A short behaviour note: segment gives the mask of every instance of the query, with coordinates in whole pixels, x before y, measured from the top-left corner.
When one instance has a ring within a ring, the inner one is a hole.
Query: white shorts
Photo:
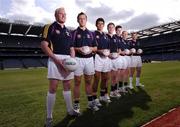
[[[65,80],[69,80],[74,78],[74,73],[73,72],[69,72],[69,74],[64,77],[63,72],[60,68],[59,70],[57,66],[51,58],[49,58],[48,61],[48,71],[47,78],[50,79]],[[65,60],[63,59],[68,58],[71,56],[69,55],[55,55],[58,59]]]
[[[94,75],[95,71],[94,66],[94,62],[93,57],[87,58],[82,58],[76,57],[76,61],[77,60],[79,65],[78,69],[75,70],[74,75],[76,76],[80,76],[84,74],[87,75]]]
[[[131,66],[129,67],[142,67],[142,63],[141,56],[131,56]]]
[[[95,56],[95,70],[99,72],[107,72],[111,71],[111,60],[107,57],[100,57],[97,53]]]
[[[128,62],[124,56],[122,56],[124,64],[123,65],[123,69],[127,69],[128,67]]]
[[[118,69],[126,69],[124,63],[125,65],[125,60],[123,56],[119,56],[118,59]]]
[[[123,69],[127,69],[128,67],[128,62],[126,58],[124,57],[126,56],[122,56],[123,64],[122,70]]]
[[[129,66],[130,68],[131,62],[131,56],[124,56],[126,63],[126,70]]]
[[[120,68],[119,65],[120,67],[119,63],[120,65],[119,60],[118,58],[114,59],[111,59],[111,70],[116,71]]]

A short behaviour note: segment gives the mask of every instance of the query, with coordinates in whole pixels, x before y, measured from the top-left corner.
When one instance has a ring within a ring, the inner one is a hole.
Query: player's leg
[[[133,78],[135,71],[135,67],[130,67],[129,82],[129,87],[132,88],[133,88]]]
[[[102,59],[97,53],[95,56],[95,63],[94,61],[95,65],[95,70],[94,79],[92,87],[93,94],[92,92],[93,96],[93,98],[97,106],[100,106],[98,107],[102,106],[101,103],[100,103],[98,98],[97,97],[97,92],[99,83],[101,78],[101,74],[103,67],[104,59]]]
[[[110,72],[102,72],[101,75],[101,86],[100,97],[100,101],[105,101],[103,102],[110,103],[111,102],[108,92],[108,82],[110,78]]]
[[[74,99],[74,107],[73,105],[74,110],[78,113],[80,113],[80,88],[81,80],[81,76],[74,76],[74,87],[73,91]]]
[[[136,64],[135,60],[135,56],[127,56],[128,58],[129,65],[128,63],[129,67],[128,65],[129,69],[129,83],[128,88],[133,89],[133,77],[135,70],[135,62]]]
[[[140,81],[141,69],[141,67],[137,67],[136,70],[136,85],[138,88],[138,86],[143,87],[145,86],[141,84]]]
[[[51,120],[52,122],[52,115],[53,109],[55,102],[56,97],[56,93],[58,85],[58,81],[62,80],[66,80],[65,79],[61,71],[61,70],[58,69],[56,64],[51,60],[49,58],[48,63],[48,73],[47,77],[49,80],[49,90],[47,96],[47,105],[46,103],[47,109],[47,115],[46,126],[48,127],[52,125]],[[68,79],[68,80],[73,78],[74,74],[73,76],[73,73],[68,73],[70,74],[65,77]],[[63,59],[68,56],[60,55],[56,55],[56,57],[58,57],[62,59]]]
[[[124,72],[123,79],[124,84],[123,88],[126,89],[128,87],[129,73],[129,68],[130,64],[129,59],[128,57],[130,56],[125,56],[126,62],[126,68]]]
[[[105,103],[109,103],[111,102],[108,92],[108,82],[110,78],[110,72],[112,68],[112,64],[111,61],[112,63],[111,59],[107,58],[106,59],[102,59],[104,60],[100,62],[104,64],[103,65],[101,71],[101,84],[100,88],[101,86],[100,96],[99,100],[105,102]]]
[[[53,116],[52,115],[55,102],[56,98],[56,93],[58,85],[58,80],[54,79],[49,79],[49,89],[47,94],[46,103],[47,114],[46,125],[47,127],[52,125],[52,120]]]
[[[101,72],[95,71],[94,80],[92,87],[93,96],[96,96],[97,99],[97,92],[98,86],[101,76]]]
[[[117,79],[118,79],[117,83],[118,85],[117,89],[118,93],[122,92],[123,81],[123,77],[124,63],[125,65],[123,57],[121,56],[120,55],[118,59],[119,63],[118,65],[119,65]]]
[[[94,110],[95,111],[99,110],[97,106],[95,104],[93,100],[92,91],[91,83],[93,78],[93,75],[84,75],[85,83],[85,89],[88,101],[88,108]]]
[[[128,62],[127,61],[126,56],[122,56],[121,58],[123,61],[123,69],[121,70],[121,74],[122,82],[119,82],[119,88],[121,88],[121,90],[124,94],[125,93],[127,92],[124,86],[125,82],[126,70],[128,66]]]
[[[78,69],[75,70],[74,75],[74,87],[73,91],[74,103],[73,107],[76,112],[79,113],[80,113],[80,92],[81,78],[83,74],[84,67],[84,63],[82,58],[76,58],[76,60],[77,60],[79,65]]]
[[[111,73],[111,88],[110,97],[120,97],[120,93],[119,95],[116,90],[117,90],[117,83],[118,79],[117,81],[118,75],[117,77],[118,71],[119,70],[112,70]]]
[[[119,93],[123,92],[123,79],[124,69],[119,69],[118,74],[118,92],[121,92]]]
[[[94,80],[93,84],[92,89],[93,100],[95,100],[96,105],[100,107],[101,105],[102,107],[101,102],[100,104],[98,97],[97,99],[97,94],[98,86],[101,76],[101,72],[95,71]],[[102,82],[102,81],[101,80],[101,82]]]
[[[117,89],[118,83],[117,85],[118,81],[118,74],[119,64],[119,60],[117,57],[116,59],[112,59],[111,62],[112,62],[111,77],[111,88],[110,97],[120,97],[120,95],[117,91]]]
[[[123,79],[124,83],[124,88],[126,89],[128,86],[129,73],[129,67],[126,69],[125,70]]]
[[[66,105],[66,108],[69,115],[73,115],[72,99],[71,96],[71,81],[69,80],[65,80],[61,82],[63,82],[63,94]]]
[[[145,86],[140,83],[140,79],[142,67],[142,61],[140,56],[138,56],[137,59],[138,63],[136,69],[136,86],[144,87]]]
[[[89,58],[84,59],[85,66],[84,71],[85,87],[85,89],[88,101],[88,108],[89,108],[95,111],[99,110],[99,108],[95,105],[95,101],[93,100],[92,91],[92,80],[94,76],[95,72],[94,63],[93,57]]]

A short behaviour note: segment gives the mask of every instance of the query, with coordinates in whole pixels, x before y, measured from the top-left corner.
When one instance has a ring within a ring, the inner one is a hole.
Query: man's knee
[[[71,87],[71,81],[69,80],[65,80],[64,82],[63,80],[63,85],[64,91],[69,91]]]
[[[58,80],[48,80],[50,81],[49,88],[49,92],[52,93],[56,93],[58,85]]]
[[[50,86],[49,88],[49,92],[52,94],[56,93],[57,89],[58,88],[54,86]]]
[[[75,86],[80,86],[81,82],[81,77],[76,77],[75,80]]]

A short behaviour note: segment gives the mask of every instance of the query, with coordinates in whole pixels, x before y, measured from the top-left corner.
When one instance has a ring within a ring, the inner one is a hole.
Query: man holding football
[[[141,70],[142,66],[142,62],[141,58],[142,50],[138,41],[137,40],[137,33],[133,33],[131,34],[132,40],[130,41],[130,45],[132,54],[131,59],[130,71],[129,84],[130,88],[133,88],[133,83],[132,85],[133,79],[133,77],[136,69],[136,87],[143,87],[145,86],[141,84],[140,81]]]
[[[49,57],[48,62],[48,73],[47,77],[49,80],[49,89],[47,94],[46,107],[47,108],[46,127],[52,127],[52,120],[53,116],[52,115],[53,109],[55,102],[56,97],[56,93],[58,86],[59,81],[62,81],[63,85],[63,94],[66,105],[68,115],[76,115],[76,113],[73,109],[72,104],[71,94],[70,87],[70,80],[74,78],[74,74],[73,73],[66,70],[63,65],[63,61],[67,58],[76,56],[75,55],[74,49],[72,46],[72,39],[70,31],[66,28],[64,24],[66,20],[66,14],[65,10],[62,6],[61,8],[57,8],[55,11],[55,17],[56,21],[53,23],[44,27],[43,34],[43,40],[41,43],[41,47],[45,54]]]
[[[95,32],[95,37],[97,44],[97,51],[95,57],[95,71],[93,87],[92,86],[93,94],[93,98],[97,106],[99,107],[101,106],[101,102],[100,104],[99,100],[108,103],[110,103],[111,102],[107,92],[108,84],[111,68],[111,60],[109,59],[110,51],[110,44],[109,40],[107,36],[103,31],[103,30],[105,23],[104,19],[103,18],[99,18],[96,20],[96,24],[97,30]],[[97,98],[97,95],[98,85],[100,81],[101,79],[100,88],[101,88],[100,93],[100,99]]]
[[[82,80],[81,79],[83,76],[85,83],[85,89],[88,101],[88,103],[87,108],[88,108],[94,111],[98,111],[99,109],[93,100],[92,91],[92,81],[95,71],[94,66],[93,53],[96,52],[97,48],[96,42],[94,36],[92,32],[88,30],[86,26],[87,20],[87,15],[84,13],[82,12],[78,14],[77,19],[78,24],[79,22],[79,27],[75,30],[72,33],[73,40],[76,57],[77,61],[78,61],[79,67],[74,73],[75,74],[74,93],[74,108],[77,113],[80,113],[80,85]]]

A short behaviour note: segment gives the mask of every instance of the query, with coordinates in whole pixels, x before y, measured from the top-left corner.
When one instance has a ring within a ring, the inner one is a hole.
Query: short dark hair
[[[85,16],[87,20],[87,16],[84,12],[80,12],[77,17],[77,23],[79,21],[79,17],[82,15],[86,15]]]
[[[96,21],[96,27],[98,23],[99,22],[103,22],[104,25],[105,22],[103,18],[98,18]]]
[[[112,22],[108,23],[107,27],[109,27],[111,25],[115,26],[116,25]]]
[[[115,28],[116,32],[118,28],[122,28],[122,26],[121,25],[117,25]]]

